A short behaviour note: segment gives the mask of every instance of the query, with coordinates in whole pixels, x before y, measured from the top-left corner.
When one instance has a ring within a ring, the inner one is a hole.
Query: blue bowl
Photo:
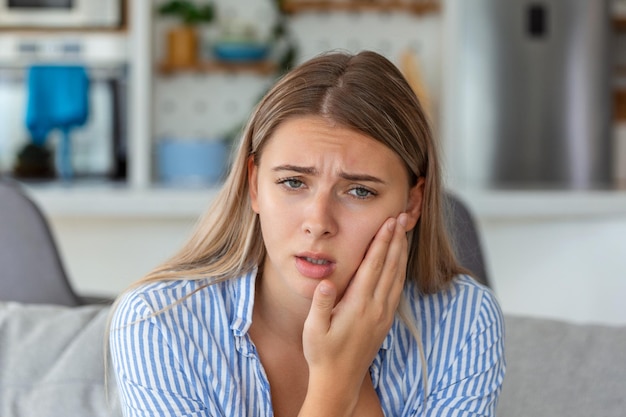
[[[265,59],[267,56],[270,48],[266,45],[254,43],[236,42],[223,42],[214,45],[214,54],[216,58],[223,61],[242,62],[257,61]]]
[[[229,148],[224,142],[218,141],[163,139],[158,145],[158,152],[157,156],[160,180],[164,183],[170,185],[209,185],[217,183],[222,180],[227,168],[229,156]]]

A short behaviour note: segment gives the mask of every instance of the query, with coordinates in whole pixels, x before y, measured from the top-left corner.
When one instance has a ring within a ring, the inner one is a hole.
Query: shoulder
[[[499,305],[494,293],[491,289],[478,282],[470,276],[466,275],[456,275],[447,288],[434,294],[424,294],[419,291],[415,283],[411,282],[407,283],[405,290],[405,294],[408,300],[414,305],[422,310],[427,309],[434,313],[461,309],[467,313],[476,312],[476,308],[499,310]]]
[[[131,288],[120,295],[116,302],[116,311],[121,311],[140,316],[137,318],[144,318],[174,303],[195,291],[201,285],[201,281],[180,279],[181,280],[173,280],[143,283]]]
[[[125,326],[131,323],[148,319],[154,322],[170,321],[169,326],[181,320],[188,321],[191,316],[201,320],[211,317],[210,323],[217,325],[222,325],[221,320],[236,320],[240,317],[247,318],[254,295],[255,271],[251,271],[240,276],[217,281],[210,278],[200,279],[180,279],[147,283],[142,284],[127,291],[117,299],[113,309],[113,327]]]
[[[471,277],[466,275],[458,275],[452,281],[447,289],[434,294],[420,294],[414,285],[407,286],[406,295],[415,316],[422,325],[440,334],[443,329],[456,334],[458,338],[469,333],[482,332],[489,328],[495,335],[501,335],[503,331],[503,316],[497,298],[491,289],[479,283]],[[430,333],[431,338],[434,333]]]
[[[209,293],[211,298],[219,298],[224,299],[227,295],[228,282],[212,283],[207,279],[180,279],[146,283],[137,286],[127,291],[118,297],[114,306],[112,324],[125,325],[141,320],[145,320],[156,316],[162,312],[187,308],[194,305],[194,300],[201,297],[206,297]]]
[[[498,392],[503,373],[503,321],[499,305],[493,292],[469,276],[459,275],[453,279],[448,288],[434,294],[421,294],[414,282],[407,282],[405,289],[406,306],[402,308],[404,314],[397,319],[383,347],[387,347],[384,358],[380,360],[380,387],[401,387],[385,389],[394,394],[381,397],[389,415],[395,415],[409,404],[413,410],[422,410],[425,394],[429,399],[430,407],[446,415],[456,414],[466,403],[475,408],[475,402],[490,402],[490,392]],[[400,399],[395,405],[396,397]]]

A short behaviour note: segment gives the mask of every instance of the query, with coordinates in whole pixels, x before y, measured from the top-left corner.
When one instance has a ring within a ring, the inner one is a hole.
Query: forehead
[[[393,176],[406,174],[404,162],[393,150],[381,142],[353,129],[347,128],[323,117],[317,116],[308,116],[289,119],[282,123],[268,139],[264,147],[260,165],[276,165],[289,163],[294,165],[314,167],[320,170],[345,171],[377,171],[377,175]]]
[[[263,155],[267,152],[274,154],[292,150],[304,153],[304,148],[320,148],[317,150],[332,150],[349,154],[365,150],[376,151],[386,154],[393,155],[400,160],[393,150],[381,142],[357,130],[343,126],[326,117],[318,116],[302,116],[288,119],[280,124],[273,133],[266,141],[263,147]]]

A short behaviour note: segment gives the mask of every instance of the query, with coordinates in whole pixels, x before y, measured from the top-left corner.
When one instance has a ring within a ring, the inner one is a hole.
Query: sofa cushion
[[[0,308],[0,415],[4,417],[45,417],[49,416],[80,417],[107,417],[120,415],[114,381],[110,378],[109,399],[105,390],[104,369],[104,335],[109,307],[96,305],[79,307],[68,307],[45,305],[30,305],[8,302],[2,302]]]
[[[96,305],[79,307],[68,307],[0,302],[0,417],[119,417],[121,414],[113,375],[109,375],[108,399],[104,376],[104,335],[109,307]],[[626,415],[626,397],[624,387],[626,380],[626,326],[581,325],[552,320],[506,315],[505,320],[505,351],[507,362],[507,372],[498,407],[498,415],[506,417],[534,417],[539,416],[562,417],[621,417]]]
[[[505,319],[505,352],[507,363],[507,371],[498,408],[498,415],[509,417],[561,416],[574,417],[600,416],[605,417],[622,417],[626,415],[626,326],[584,325],[565,322],[507,315]]]

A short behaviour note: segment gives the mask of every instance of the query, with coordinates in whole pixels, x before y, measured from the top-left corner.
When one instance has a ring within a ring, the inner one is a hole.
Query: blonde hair
[[[251,208],[249,196],[247,162],[251,156],[258,163],[266,142],[281,123],[290,118],[313,115],[325,117],[342,126],[358,131],[383,143],[400,156],[406,166],[411,187],[421,176],[425,179],[422,211],[417,227],[410,233],[407,279],[416,280],[419,290],[424,293],[434,293],[446,287],[454,275],[464,271],[457,263],[446,233],[437,145],[433,137],[425,112],[412,89],[398,69],[389,61],[377,53],[366,51],[354,55],[336,52],[324,54],[305,62],[280,79],[258,104],[245,129],[234,155],[230,172],[212,205],[199,222],[191,237],[178,253],[145,276],[136,284],[173,279],[199,279],[210,278],[215,282],[239,276],[263,264],[265,250],[258,218]]]

